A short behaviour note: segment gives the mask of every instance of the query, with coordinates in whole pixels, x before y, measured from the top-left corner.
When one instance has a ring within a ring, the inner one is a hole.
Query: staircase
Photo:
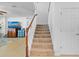
[[[42,57],[46,57],[47,55],[47,57],[52,56],[54,56],[54,54],[52,46],[52,42],[49,30],[48,25],[37,25],[34,37],[32,47],[30,54],[30,56]]]

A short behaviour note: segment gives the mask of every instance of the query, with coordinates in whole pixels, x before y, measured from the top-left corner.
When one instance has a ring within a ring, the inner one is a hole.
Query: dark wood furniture
[[[16,38],[17,37],[16,33],[17,35],[17,29],[9,29],[8,32],[7,36],[9,37],[7,38]]]

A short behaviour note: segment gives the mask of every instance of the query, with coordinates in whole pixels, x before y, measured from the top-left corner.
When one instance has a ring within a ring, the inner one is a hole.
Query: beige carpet
[[[39,57],[45,57],[54,56],[54,50],[53,52],[52,42],[50,34],[49,29],[47,25],[37,25],[34,38],[33,41],[32,48],[30,54],[30,56],[32,56],[36,57],[34,56]]]

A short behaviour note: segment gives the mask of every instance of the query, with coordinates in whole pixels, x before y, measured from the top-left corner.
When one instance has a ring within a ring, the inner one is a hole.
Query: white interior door
[[[61,11],[61,20],[60,18],[61,24],[61,28],[63,32],[79,32],[79,8],[62,8]]]
[[[61,45],[61,50],[62,54],[76,54],[74,55],[79,54],[79,8],[62,8],[61,11],[61,20],[60,18],[61,23],[60,25],[61,27],[60,28],[62,29],[61,36],[62,34],[62,39],[61,42],[62,40]]]

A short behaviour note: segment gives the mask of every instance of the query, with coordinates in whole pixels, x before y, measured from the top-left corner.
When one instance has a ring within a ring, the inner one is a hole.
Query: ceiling
[[[34,7],[34,2],[0,2],[0,10],[2,10],[6,11],[9,17],[14,16],[22,16],[20,17],[30,16],[34,14],[35,6]]]

